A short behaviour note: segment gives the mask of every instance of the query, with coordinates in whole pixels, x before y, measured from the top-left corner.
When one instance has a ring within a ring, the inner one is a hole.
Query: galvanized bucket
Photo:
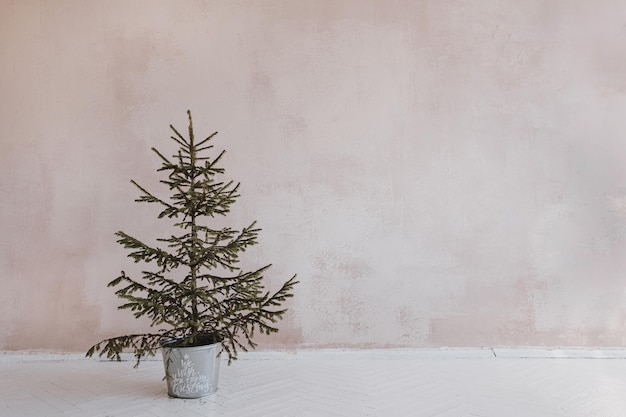
[[[177,340],[162,342],[162,353],[169,396],[179,398],[200,398],[214,393],[218,387],[220,361],[221,343],[191,347],[173,347]]]

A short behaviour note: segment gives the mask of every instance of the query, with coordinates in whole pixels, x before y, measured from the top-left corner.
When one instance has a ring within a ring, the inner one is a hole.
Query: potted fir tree
[[[157,240],[162,246],[148,244],[121,231],[117,232],[118,243],[131,251],[128,256],[135,261],[153,265],[150,270],[144,270],[137,279],[123,272],[107,286],[118,288],[116,293],[124,302],[118,308],[131,310],[136,318],[147,316],[155,330],[147,333],[125,335],[103,340],[90,348],[86,354],[90,357],[96,353],[121,361],[120,353],[127,350],[134,352],[136,363],[162,349],[169,394],[174,397],[198,398],[216,391],[221,351],[227,354],[229,363],[237,357],[238,349],[255,348],[253,338],[256,330],[268,334],[278,331],[274,324],[287,311],[281,306],[288,297],[292,297],[296,276],[289,279],[274,293],[266,292],[263,284],[264,274],[271,264],[246,273],[238,267],[239,255],[248,247],[257,243],[258,229],[254,223],[240,230],[212,225],[215,216],[225,216],[238,196],[239,183],[220,179],[225,170],[217,165],[226,151],[211,155],[213,134],[203,140],[196,141],[190,112],[187,138],[170,125],[179,151],[170,159],[152,147],[163,163],[158,170],[167,174],[160,182],[168,186],[171,194],[167,200],[157,197],[135,182],[131,181],[141,192],[138,202],[154,203],[163,207],[158,219],[169,219],[175,233]]]

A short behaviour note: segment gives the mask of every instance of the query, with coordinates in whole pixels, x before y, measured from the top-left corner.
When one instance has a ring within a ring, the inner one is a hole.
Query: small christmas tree
[[[256,348],[253,338],[256,330],[268,335],[279,330],[274,325],[286,311],[281,305],[287,298],[292,297],[296,276],[288,279],[276,293],[267,293],[263,284],[264,274],[271,265],[267,265],[253,271],[244,272],[238,267],[239,255],[256,242],[259,231],[254,222],[241,230],[224,227],[213,228],[208,222],[218,216],[225,216],[238,197],[239,183],[221,180],[224,169],[217,166],[225,151],[211,157],[212,141],[217,132],[197,143],[194,134],[191,112],[188,111],[189,126],[187,139],[170,124],[174,135],[170,138],[178,144],[178,151],[170,160],[156,149],[152,149],[162,161],[162,166],[156,171],[167,173],[167,178],[159,182],[168,186],[171,194],[167,200],[155,196],[133,180],[131,182],[142,192],[137,202],[156,203],[162,207],[158,219],[170,219],[177,233],[156,241],[164,243],[163,247],[149,245],[121,231],[117,232],[118,243],[131,251],[129,255],[134,261],[153,265],[152,271],[144,271],[138,280],[123,272],[107,286],[118,288],[115,294],[125,301],[119,308],[131,310],[136,318],[148,317],[156,332],[126,335],[103,340],[90,348],[86,354],[90,357],[96,352],[111,359],[121,360],[120,354],[127,349],[133,351],[138,364],[146,356],[154,355],[163,341],[175,339],[180,347],[221,343],[230,361],[237,358],[238,349]]]

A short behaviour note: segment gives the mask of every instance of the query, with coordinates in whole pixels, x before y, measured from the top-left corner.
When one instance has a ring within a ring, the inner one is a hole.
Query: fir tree
[[[142,272],[138,280],[123,272],[107,285],[118,288],[115,294],[125,301],[118,308],[132,311],[136,318],[148,317],[155,332],[126,335],[103,340],[90,348],[87,357],[97,353],[119,361],[124,350],[133,351],[138,364],[144,357],[154,355],[164,340],[178,339],[177,346],[192,346],[221,342],[230,361],[237,358],[237,351],[256,347],[253,338],[257,330],[268,335],[279,330],[274,325],[284,314],[283,302],[293,295],[293,287],[297,283],[295,274],[274,293],[267,292],[263,284],[264,274],[272,264],[245,273],[238,266],[240,254],[250,246],[256,244],[259,231],[255,221],[241,230],[212,226],[217,216],[226,216],[238,197],[239,183],[223,180],[224,169],[217,166],[226,151],[212,155],[212,142],[217,132],[197,142],[194,133],[191,112],[188,111],[188,137],[184,136],[171,125],[174,134],[170,137],[178,146],[178,152],[169,159],[156,149],[152,148],[163,164],[157,171],[166,174],[166,179],[161,180],[171,191],[168,199],[159,198],[133,180],[132,184],[140,190],[141,196],[134,201],[157,204],[162,208],[157,218],[170,221],[178,232],[166,237],[157,239],[159,246],[150,245],[122,231],[117,232],[117,242],[131,252],[127,255],[137,263],[151,264],[152,268]]]

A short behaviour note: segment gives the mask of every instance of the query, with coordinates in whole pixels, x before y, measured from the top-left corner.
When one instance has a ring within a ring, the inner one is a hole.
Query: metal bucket
[[[191,347],[170,347],[177,341],[162,342],[162,353],[169,396],[179,398],[200,398],[214,393],[218,387],[220,361],[221,343]]]

